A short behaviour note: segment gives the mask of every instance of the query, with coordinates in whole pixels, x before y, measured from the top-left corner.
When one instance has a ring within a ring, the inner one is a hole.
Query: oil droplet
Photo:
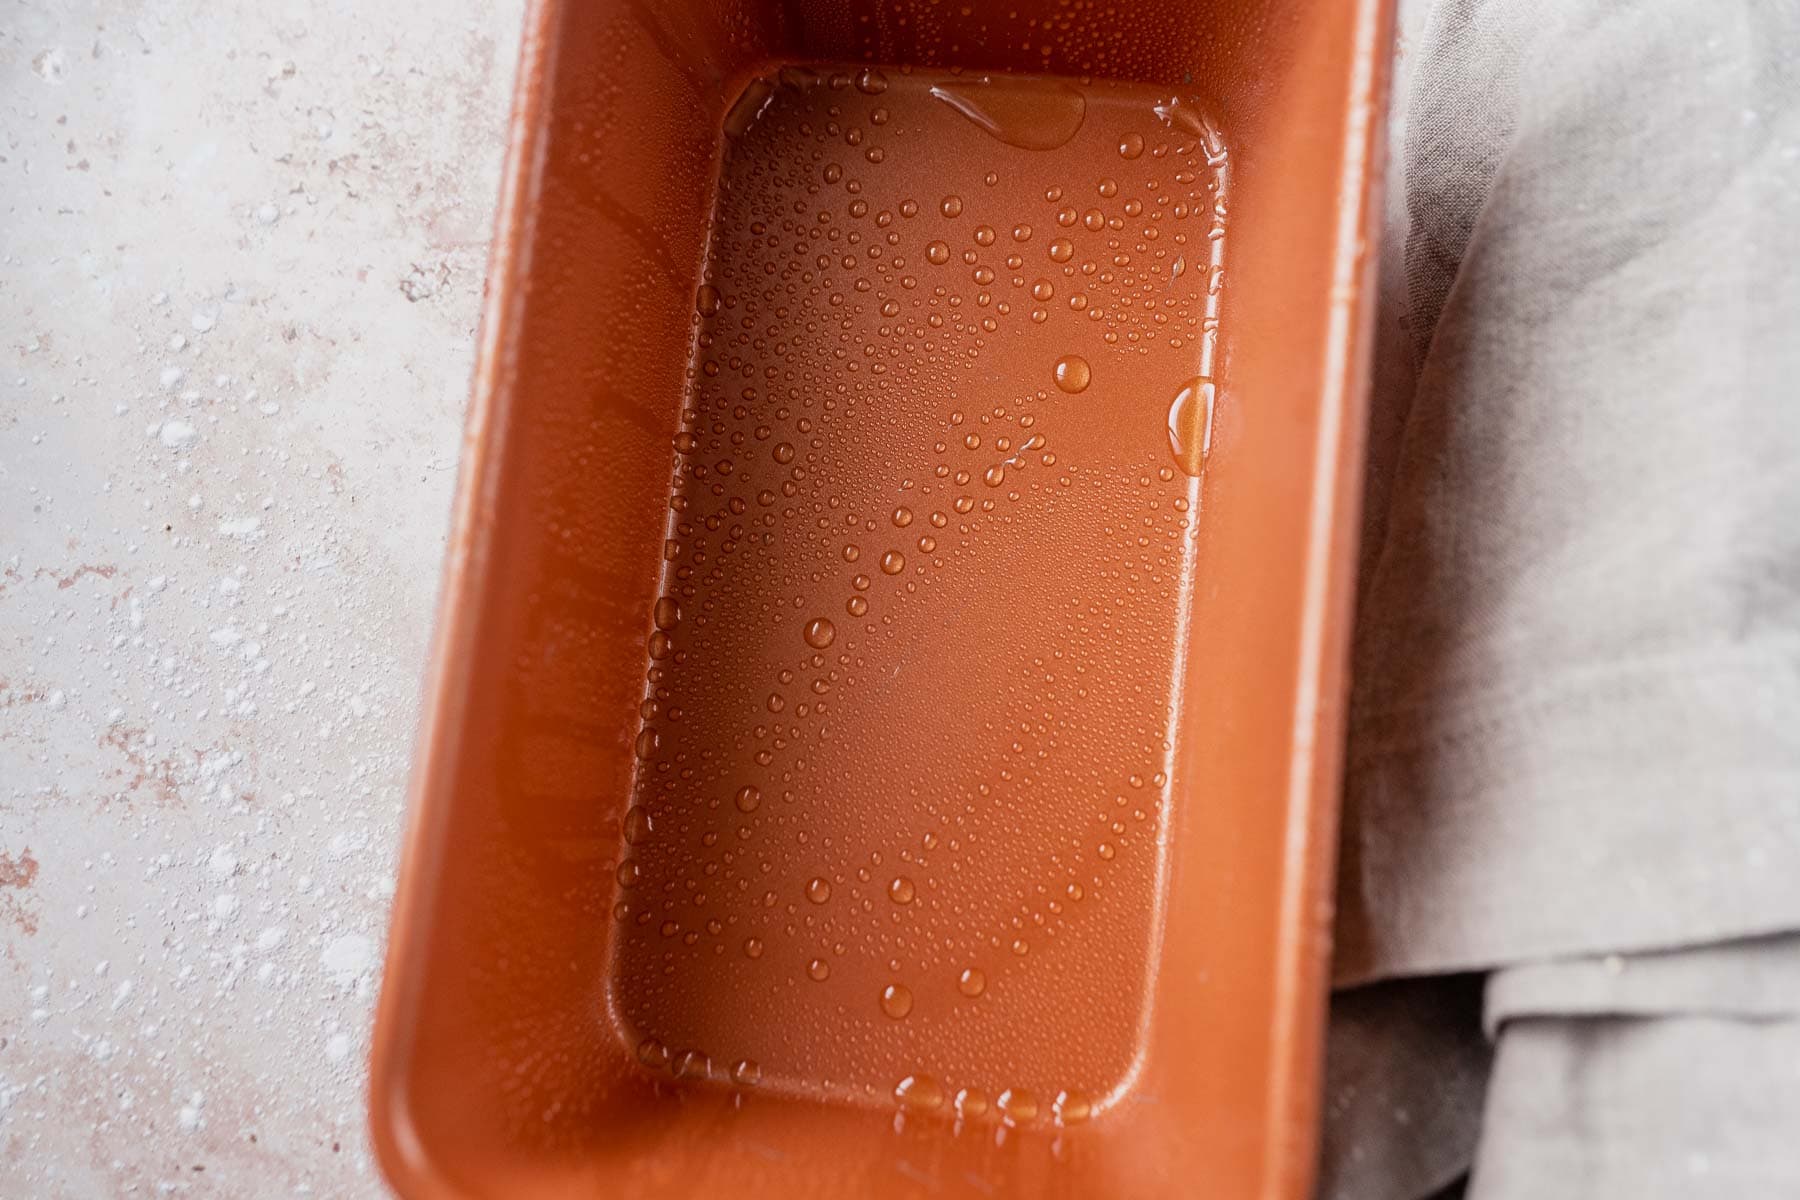
[[[909,904],[915,899],[916,889],[912,880],[905,876],[898,876],[892,880],[888,888],[888,894],[893,902],[904,905]]]
[[[642,1065],[655,1069],[662,1069],[668,1065],[672,1056],[667,1047],[654,1037],[648,1037],[640,1041],[636,1049],[636,1056]]]
[[[1069,239],[1060,238],[1055,240],[1050,244],[1048,252],[1050,258],[1054,261],[1060,263],[1067,262],[1072,258],[1074,250],[1073,244]]]
[[[1003,465],[997,464],[990,467],[984,472],[983,481],[988,487],[999,487],[1005,480],[1005,470]]]
[[[829,619],[824,617],[818,617],[808,622],[803,631],[803,636],[806,643],[816,649],[824,649],[831,645],[835,636],[835,627]]]
[[[979,245],[986,246],[992,245],[997,237],[991,226],[979,225],[974,232],[974,239]],[[978,282],[981,281],[981,272],[977,271],[976,275]],[[991,271],[987,280],[991,282]]]
[[[1139,134],[1132,132],[1124,135],[1120,140],[1118,149],[1121,157],[1130,160],[1137,159],[1143,152],[1145,145],[1143,137]]]
[[[816,904],[825,904],[831,897],[831,888],[829,882],[822,877],[815,877],[806,884],[805,894],[810,901]]]
[[[1217,389],[1212,381],[1198,376],[1182,386],[1177,392],[1169,408],[1168,419],[1169,444],[1178,466],[1189,476],[1201,475],[1210,449],[1211,428]]]
[[[1079,130],[1085,116],[1085,98],[1075,87],[1058,82],[1002,76],[985,76],[969,81],[931,87],[931,94],[1001,141],[1018,148],[1030,150],[1053,150],[1069,142]]]
[[[1034,299],[1041,301],[1047,301],[1054,296],[1054,286],[1048,278],[1039,278],[1032,284],[1031,293]]]
[[[1027,1123],[1035,1119],[1038,1113],[1038,1103],[1034,1095],[1029,1090],[1021,1088],[1010,1088],[1001,1092],[997,1101],[997,1107],[1008,1124],[1020,1124]]]
[[[661,630],[656,630],[651,635],[648,642],[648,649],[651,657],[658,660],[665,659],[672,653],[673,645],[667,633]]]
[[[1091,1102],[1081,1093],[1069,1090],[1064,1090],[1059,1092],[1053,1103],[1053,1114],[1058,1124],[1066,1126],[1083,1123],[1090,1117],[1092,1110]]]
[[[1106,842],[1101,842],[1097,848],[1097,853],[1101,859],[1109,861],[1115,857],[1116,853],[1115,847],[1111,844]]]
[[[646,728],[640,732],[636,741],[636,754],[639,759],[648,759],[653,756],[660,744],[660,736],[652,729]]]
[[[888,90],[888,80],[882,72],[874,68],[865,68],[856,75],[855,83],[858,90],[868,95],[877,95]]]
[[[884,1014],[893,1019],[903,1019],[912,1011],[914,1000],[910,989],[903,984],[894,983],[886,986],[881,993],[880,1003]]]
[[[885,574],[892,575],[898,574],[904,569],[905,563],[904,555],[900,551],[894,550],[888,550],[883,556],[880,563],[881,569]]]
[[[943,1089],[936,1079],[930,1075],[908,1075],[897,1084],[894,1090],[894,1098],[902,1108],[918,1111],[935,1111],[942,1106],[944,1099]]]
[[[673,597],[663,596],[656,601],[653,612],[654,622],[659,630],[673,630],[680,618],[679,604]]]
[[[635,860],[628,858],[621,861],[614,875],[619,887],[628,889],[635,886],[641,880],[641,869]]]
[[[1091,368],[1085,359],[1078,355],[1067,355],[1057,360],[1054,369],[1054,378],[1058,387],[1065,392],[1073,394],[1082,392],[1088,387],[1091,380]]]
[[[1028,953],[1029,949],[1028,943],[1023,938],[1013,939],[1011,946],[1011,950],[1016,955],[1022,956]]]
[[[745,939],[743,946],[743,950],[746,956],[752,959],[759,959],[765,951],[765,945],[762,939],[753,936]]]
[[[760,1083],[762,1076],[761,1068],[754,1060],[742,1059],[733,1065],[731,1072],[732,1081],[736,1084],[743,1087],[753,1087]]]
[[[699,287],[696,297],[696,310],[700,315],[709,317],[717,314],[721,305],[721,294],[717,287],[707,284]]]
[[[926,249],[926,256],[929,262],[935,265],[942,265],[948,262],[950,257],[950,251],[948,245],[940,240],[929,243]]]
[[[771,693],[767,699],[766,704],[769,711],[775,713],[781,712],[785,707],[785,700],[777,693]]]
[[[990,1103],[986,1094],[977,1088],[965,1087],[957,1092],[954,1101],[954,1107],[957,1115],[967,1120],[976,1120],[986,1115],[990,1107]]]
[[[1085,897],[1085,891],[1081,884],[1077,882],[1071,882],[1067,885],[1066,892],[1067,896],[1073,901],[1079,902]]]
[[[982,995],[985,990],[986,982],[985,973],[978,968],[971,967],[963,970],[959,976],[958,985],[959,991],[965,996],[973,998]]]
[[[949,195],[943,198],[940,205],[940,212],[947,218],[955,218],[963,212],[963,203],[959,196]]]
[[[641,806],[633,805],[628,809],[623,822],[623,833],[627,844],[638,845],[647,840],[653,831],[654,823],[648,811]]]
[[[807,965],[807,975],[816,982],[823,982],[829,977],[830,971],[829,964],[820,958],[813,958]]]
[[[863,596],[852,596],[846,602],[846,610],[852,617],[860,617],[866,614],[868,607],[868,601]]]
[[[734,804],[739,811],[747,814],[755,811],[761,803],[761,792],[755,785],[745,785],[736,792],[734,799]]]
[[[892,514],[892,522],[896,527],[903,528],[909,525],[913,519],[913,515],[910,509],[903,506],[895,509]]]
[[[711,1063],[707,1055],[697,1050],[686,1050],[677,1055],[673,1064],[674,1073],[678,1078],[695,1079],[708,1077],[711,1072]]]
[[[795,456],[795,449],[790,443],[782,442],[773,447],[772,456],[777,463],[786,464],[791,462]]]

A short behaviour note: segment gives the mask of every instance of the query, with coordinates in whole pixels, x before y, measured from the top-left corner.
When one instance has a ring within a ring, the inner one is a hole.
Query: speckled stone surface
[[[0,0],[0,1197],[383,1195],[365,1132],[366,1061],[423,667],[449,510],[523,2],[283,3]]]

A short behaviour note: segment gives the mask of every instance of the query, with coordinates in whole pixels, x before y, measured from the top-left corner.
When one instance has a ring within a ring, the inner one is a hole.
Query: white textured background
[[[0,1197],[381,1195],[365,1132],[366,1057],[420,683],[448,515],[522,0],[264,3],[175,0],[0,0]]]

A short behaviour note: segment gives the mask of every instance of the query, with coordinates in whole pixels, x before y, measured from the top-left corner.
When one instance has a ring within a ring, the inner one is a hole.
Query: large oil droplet
[[[761,803],[761,792],[755,785],[745,785],[736,792],[734,799],[734,804],[739,811],[747,814],[755,811]]]
[[[895,549],[885,552],[880,562],[881,569],[885,574],[894,575],[900,573],[905,568],[905,559],[903,554]]]
[[[830,900],[831,892],[831,887],[828,881],[822,877],[815,877],[806,884],[805,893],[810,901],[816,904],[823,904]]]
[[[928,244],[926,250],[926,256],[929,262],[935,265],[942,265],[948,262],[950,257],[950,251],[947,243],[940,240]]]
[[[772,455],[777,463],[786,464],[792,462],[796,452],[794,446],[786,442],[780,442],[773,448]]]
[[[876,95],[885,92],[889,84],[886,76],[880,70],[873,68],[865,68],[858,73],[855,81],[857,89],[865,94]]]
[[[1091,1102],[1082,1093],[1070,1090],[1064,1090],[1059,1092],[1053,1103],[1053,1114],[1058,1124],[1065,1126],[1079,1124],[1086,1121],[1090,1117],[1092,1110]]]
[[[1001,1092],[997,1101],[997,1106],[1008,1124],[1020,1124],[1027,1123],[1035,1119],[1038,1113],[1038,1102],[1033,1093],[1023,1088],[1010,1088]]]
[[[1079,130],[1085,116],[1085,100],[1081,92],[1070,85],[1054,81],[1001,76],[985,76],[972,80],[932,86],[931,94],[1004,143],[1027,150],[1053,150],[1069,142]]]
[[[742,1059],[733,1065],[731,1072],[732,1081],[736,1084],[743,1087],[753,1087],[760,1083],[762,1076],[761,1068],[754,1060]]]
[[[979,968],[971,967],[963,970],[959,976],[958,985],[959,991],[966,997],[978,997],[985,991],[986,983],[985,973]]]
[[[774,84],[768,79],[756,78],[751,81],[729,110],[723,123],[723,130],[727,137],[740,138],[755,122],[772,100],[775,90]]]
[[[1141,156],[1145,147],[1145,140],[1139,133],[1131,132],[1122,136],[1118,147],[1121,157],[1130,160],[1136,159]]]
[[[828,618],[818,617],[808,622],[803,631],[803,636],[806,643],[816,649],[823,649],[830,646],[835,636],[835,627]]]
[[[677,600],[669,596],[663,596],[656,601],[653,612],[654,623],[659,630],[673,630],[680,618],[680,608]]]
[[[940,208],[941,214],[947,218],[955,218],[963,212],[963,203],[959,196],[953,195],[947,195],[941,200]]]
[[[646,728],[640,732],[636,741],[636,754],[639,759],[648,759],[652,757],[660,745],[660,737],[654,729]]]
[[[897,876],[891,882],[888,888],[890,899],[895,903],[904,905],[912,902],[916,894],[916,889],[912,880],[905,876]]]
[[[673,1063],[673,1071],[678,1078],[697,1079],[709,1077],[711,1070],[711,1062],[707,1055],[697,1050],[686,1050],[676,1056]]]
[[[902,1108],[918,1111],[933,1111],[941,1108],[944,1101],[944,1092],[937,1080],[929,1075],[918,1074],[906,1076],[894,1089],[894,1098]]]
[[[966,1120],[976,1120],[986,1115],[990,1107],[990,1101],[984,1092],[977,1088],[965,1087],[957,1092],[954,1101],[954,1107],[958,1116]]]
[[[665,1045],[655,1038],[646,1036],[636,1047],[636,1055],[640,1063],[653,1069],[661,1069],[667,1066],[671,1058],[671,1053]]]
[[[743,944],[743,949],[746,956],[752,959],[760,958],[764,952],[765,945],[762,939],[753,936],[746,939]]]
[[[699,287],[696,296],[696,310],[700,315],[709,317],[717,314],[721,305],[721,294],[718,288],[710,284],[706,284]]]
[[[1208,379],[1197,377],[1184,384],[1177,392],[1168,411],[1168,433],[1171,450],[1179,467],[1190,476],[1200,476],[1210,449],[1211,428],[1216,396],[1215,384]]]
[[[1067,355],[1057,360],[1054,369],[1054,378],[1058,387],[1065,392],[1073,394],[1083,392],[1091,383],[1091,369],[1087,361],[1079,355]]]
[[[914,1000],[912,992],[905,984],[888,984],[881,993],[880,1002],[883,1012],[889,1017],[895,1019],[903,1019],[912,1011]]]
[[[627,844],[638,845],[647,840],[653,831],[654,823],[648,811],[641,806],[633,805],[628,809],[623,822],[623,834]]]
[[[824,960],[817,957],[809,961],[807,968],[807,974],[814,982],[823,982],[830,976],[830,965]]]

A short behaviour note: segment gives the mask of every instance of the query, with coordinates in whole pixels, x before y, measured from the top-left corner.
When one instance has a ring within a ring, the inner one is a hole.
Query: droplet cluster
[[[1200,469],[1211,444],[1226,196],[1224,144],[1192,100],[1141,86],[890,70],[787,68],[753,85],[728,118],[713,232],[696,297],[689,389],[673,444],[661,587],[644,623],[646,669],[632,789],[615,864],[613,1005],[633,1030],[638,1064],[662,1077],[871,1103],[999,1130],[1085,1122],[1129,1070],[1146,995],[1170,772],[1181,610],[1193,578]]]

